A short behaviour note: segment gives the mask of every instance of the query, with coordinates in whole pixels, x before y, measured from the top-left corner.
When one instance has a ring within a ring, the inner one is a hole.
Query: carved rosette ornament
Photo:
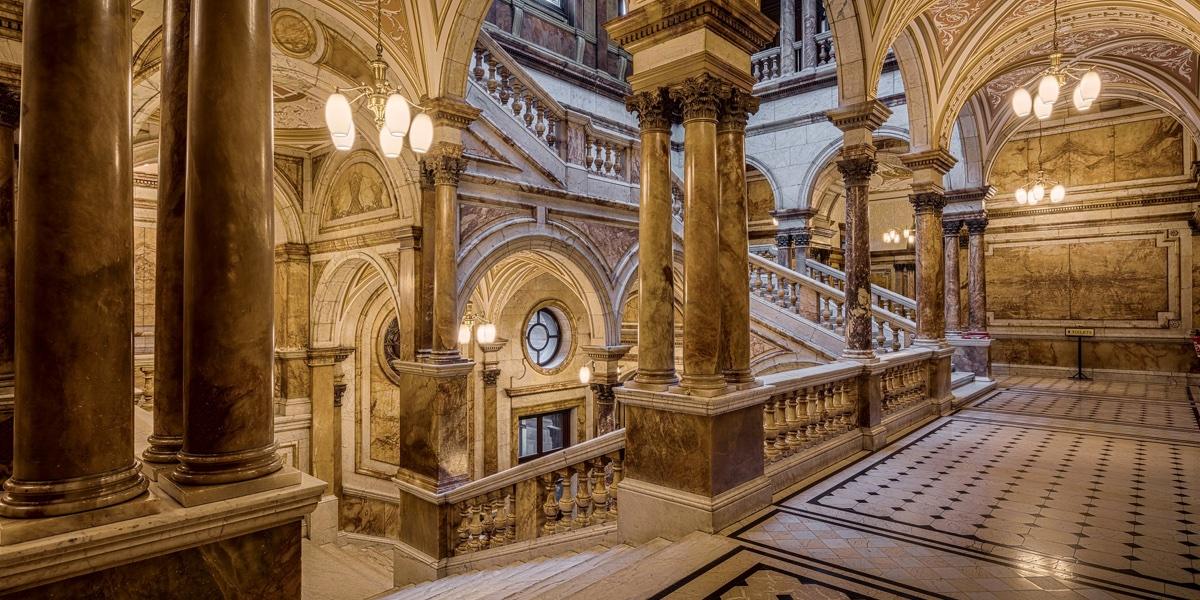
[[[626,97],[625,102],[626,110],[635,113],[638,117],[640,129],[644,131],[669,131],[671,124],[674,108],[665,89],[660,88],[655,90],[640,92]]]
[[[732,88],[727,98],[721,103],[718,118],[718,131],[744,131],[750,115],[757,113],[760,103],[758,98],[740,89]]]
[[[684,121],[693,120],[705,120],[716,121],[718,117],[718,112],[724,100],[729,96],[731,88],[728,84],[708,74],[705,74],[689,78],[680,84],[669,89],[669,97],[680,106]]]
[[[463,156],[461,147],[442,145],[430,151],[421,161],[423,176],[432,181],[434,185],[444,185],[457,186],[466,167],[468,159]]]
[[[915,215],[922,215],[926,214],[941,215],[943,209],[946,203],[945,197],[942,193],[936,192],[923,192],[910,195],[910,201],[914,209]]]

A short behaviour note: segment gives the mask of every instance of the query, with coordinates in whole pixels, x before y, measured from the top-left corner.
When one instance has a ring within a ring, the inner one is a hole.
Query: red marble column
[[[142,494],[148,486],[133,452],[133,220],[131,150],[131,11],[129,3],[76,0],[68,2],[28,2],[25,7],[22,103],[21,197],[16,216],[15,334],[16,394],[13,473],[0,496],[0,515],[7,517],[50,517],[114,505]]]
[[[142,458],[148,462],[159,463],[174,462],[183,442],[183,309],[184,211],[186,191],[187,90],[191,0],[165,0],[164,12],[162,72],[160,91],[159,184],[156,229],[155,326],[154,429]]]
[[[940,192],[926,191],[909,196],[914,209],[916,233],[916,281],[917,325],[916,342],[926,344],[936,344],[945,339],[944,289],[945,285],[942,214],[946,197]]]
[[[960,301],[959,297],[960,287],[959,264],[959,233],[963,225],[961,221],[953,220],[943,220],[943,240],[945,275],[944,294],[945,327],[947,333],[960,333]]]
[[[20,107],[16,91],[5,86],[0,91],[0,485],[10,476],[12,467],[14,392],[14,314],[15,234],[14,159],[15,129],[18,123]]]
[[[633,94],[626,101],[626,109],[637,114],[641,132],[641,173],[639,219],[639,304],[638,369],[634,384],[664,387],[678,382],[675,368],[673,240],[670,159],[670,132],[672,107],[664,89]]]
[[[274,241],[273,226],[271,49],[268,0],[246,0],[239,2],[196,2],[192,10],[189,94],[205,101],[188,103],[187,160],[187,197],[184,232],[184,439],[178,465],[170,477],[180,484],[220,484],[249,480],[275,472],[283,467],[274,442],[272,401]]]
[[[984,235],[989,221],[986,217],[967,220],[966,225],[969,234],[968,257],[968,300],[969,316],[968,331],[973,336],[987,337],[986,300],[985,247]]]
[[[749,240],[746,187],[745,129],[749,115],[757,112],[759,101],[747,92],[734,89],[721,106],[717,129],[717,140],[719,191],[719,253],[721,337],[720,368],[728,384],[743,384],[755,381],[750,368]]]
[[[877,167],[873,147],[860,147],[843,149],[843,158],[836,163],[844,178],[846,195],[845,262],[843,269],[846,273],[845,302],[845,329],[846,347],[844,354],[847,358],[864,359],[873,358],[870,292],[870,237],[868,208],[870,179]]]

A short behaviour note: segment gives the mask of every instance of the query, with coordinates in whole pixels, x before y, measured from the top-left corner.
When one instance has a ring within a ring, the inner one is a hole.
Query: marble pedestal
[[[278,471],[253,479],[226,484],[208,485],[190,485],[178,483],[169,475],[160,477],[157,482],[162,492],[184,507],[192,507],[256,493],[297,485],[301,482],[302,473],[288,465]]]
[[[956,349],[952,360],[955,370],[974,373],[977,378],[992,380],[990,354],[991,338],[981,337],[970,338],[966,337],[954,337],[949,340],[950,345]]]
[[[954,398],[951,387],[952,363],[952,358],[957,350],[952,346],[946,345],[935,348],[929,362],[928,373],[929,377],[928,386],[930,399],[934,404],[939,415],[945,416],[952,412]]]

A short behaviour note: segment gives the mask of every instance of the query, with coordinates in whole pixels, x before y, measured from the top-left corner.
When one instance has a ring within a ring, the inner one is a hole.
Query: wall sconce
[[[489,344],[495,342],[497,335],[496,326],[484,318],[482,314],[474,312],[472,303],[469,302],[458,331],[458,344],[463,345],[470,344],[473,330],[476,341],[480,344]]]
[[[593,371],[594,361],[590,361],[587,365],[582,366],[579,370],[579,382],[585,385],[589,384],[592,379]]]

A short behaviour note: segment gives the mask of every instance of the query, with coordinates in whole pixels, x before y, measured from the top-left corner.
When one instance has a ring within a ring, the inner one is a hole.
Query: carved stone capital
[[[792,236],[788,234],[781,234],[776,236],[776,246],[779,248],[788,248],[793,245]]]
[[[836,165],[843,177],[847,187],[856,186],[868,186],[871,176],[875,174],[878,164],[874,156],[861,154],[853,155],[847,155],[844,151],[842,159],[837,161]]]
[[[625,102],[626,110],[637,115],[642,132],[653,131],[669,131],[671,125],[674,108],[665,89],[659,88],[654,90],[639,92],[626,97]]]
[[[980,235],[986,232],[988,224],[988,217],[978,217],[980,218],[967,219],[964,223],[970,235]]]
[[[612,404],[615,400],[614,386],[610,384],[593,383],[590,387],[593,393],[594,398],[597,403],[606,404]]]
[[[678,85],[670,88],[669,93],[671,99],[680,105],[684,121],[699,119],[716,121],[721,102],[729,96],[731,88],[728,84],[710,75],[704,74],[694,77],[688,78]]]
[[[941,214],[946,202],[943,194],[936,192],[922,192],[910,195],[910,201],[914,209],[915,215],[932,214]]]
[[[731,130],[744,132],[750,115],[757,113],[760,105],[759,99],[749,93],[736,88],[731,88],[729,97],[721,103],[718,116],[718,130]]]
[[[500,375],[500,369],[487,369],[482,371],[482,379],[485,386],[496,386]]]
[[[951,237],[958,238],[963,225],[963,222],[959,220],[944,220],[942,224],[943,228],[943,233],[945,237]]]
[[[457,186],[466,167],[467,161],[460,146],[449,144],[439,144],[430,150],[421,160],[422,174],[436,185],[448,185]]]

